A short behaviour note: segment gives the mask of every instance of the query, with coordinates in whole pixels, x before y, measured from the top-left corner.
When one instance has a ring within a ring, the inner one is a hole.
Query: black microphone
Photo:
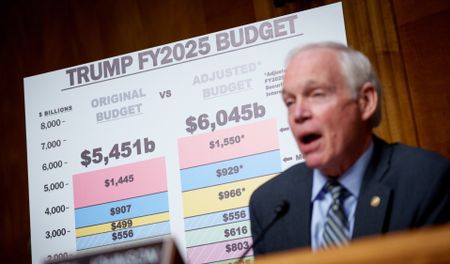
[[[289,207],[290,205],[288,201],[284,200],[281,200],[277,205],[274,210],[274,217],[269,223],[255,239],[250,247],[249,246],[243,254],[242,254],[238,260],[238,263],[242,261],[243,259],[251,249],[259,243],[270,228],[281,218],[289,211]]]

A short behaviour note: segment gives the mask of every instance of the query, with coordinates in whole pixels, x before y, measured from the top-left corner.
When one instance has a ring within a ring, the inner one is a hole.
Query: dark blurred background
[[[31,262],[26,145],[23,88],[23,77],[47,72],[176,41],[319,6],[339,1],[299,0],[112,0],[64,0],[44,1],[6,0],[0,4],[1,19],[0,30],[1,135],[2,139],[0,177],[2,195],[0,233],[2,237],[0,250],[2,262],[21,263]],[[450,0],[344,0],[343,4],[347,35],[349,45],[365,52],[374,63],[385,86],[385,94],[383,120],[381,127],[376,130],[377,134],[388,141],[398,141],[436,151],[450,158],[450,85]]]

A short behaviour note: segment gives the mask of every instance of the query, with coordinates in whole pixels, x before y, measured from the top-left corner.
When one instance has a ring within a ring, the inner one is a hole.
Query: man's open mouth
[[[320,138],[322,136],[319,134],[311,133],[313,134],[308,134],[301,137],[301,143],[306,144],[308,144]]]

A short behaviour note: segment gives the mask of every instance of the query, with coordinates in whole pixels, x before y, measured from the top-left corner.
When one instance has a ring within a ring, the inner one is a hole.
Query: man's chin
[[[304,158],[306,166],[312,169],[314,169],[319,168],[321,164],[320,160],[316,157],[308,155],[309,156],[304,156]]]

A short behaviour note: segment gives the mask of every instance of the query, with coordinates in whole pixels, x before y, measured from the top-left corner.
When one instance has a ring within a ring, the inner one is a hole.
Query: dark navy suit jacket
[[[389,144],[374,136],[374,151],[363,178],[356,210],[353,239],[366,236],[448,222],[450,221],[450,161],[436,153],[400,144]],[[261,241],[254,248],[255,255],[301,247],[310,247],[311,241],[310,233],[312,178],[313,170],[302,163],[293,166],[261,186],[252,194],[249,207],[250,213],[252,235],[254,239],[268,223],[273,219],[276,206],[283,200],[289,201],[290,206],[289,211],[272,226]],[[371,199],[376,196],[380,197],[381,202],[378,207],[371,206]]]

